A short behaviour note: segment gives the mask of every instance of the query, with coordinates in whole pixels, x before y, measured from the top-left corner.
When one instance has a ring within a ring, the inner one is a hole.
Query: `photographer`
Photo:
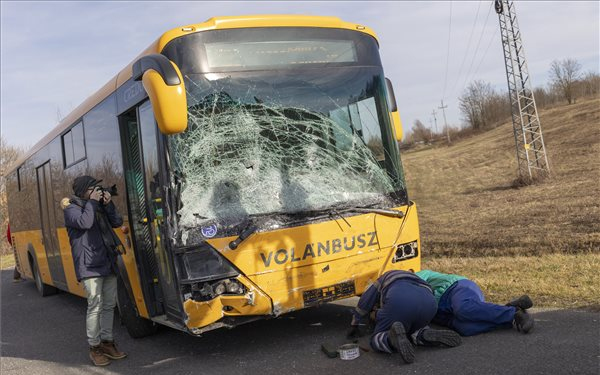
[[[101,181],[89,176],[76,177],[73,183],[73,190],[75,195],[70,198],[69,203],[64,209],[64,217],[71,246],[77,280],[83,283],[87,298],[88,305],[86,319],[86,326],[88,341],[90,348],[89,357],[96,366],[104,366],[109,364],[111,359],[118,359],[125,358],[126,354],[117,350],[113,338],[113,318],[117,295],[116,260],[116,251],[119,241],[111,228],[117,228],[123,224],[123,220],[111,200],[111,194],[105,189],[98,185]]]

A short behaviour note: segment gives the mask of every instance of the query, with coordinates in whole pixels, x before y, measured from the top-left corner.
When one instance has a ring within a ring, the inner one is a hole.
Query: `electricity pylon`
[[[499,16],[500,27],[510,99],[513,127],[516,146],[519,174],[521,178],[530,179],[546,176],[549,172],[549,167],[540,124],[529,75],[515,9],[513,1],[507,0],[495,0],[495,9]]]

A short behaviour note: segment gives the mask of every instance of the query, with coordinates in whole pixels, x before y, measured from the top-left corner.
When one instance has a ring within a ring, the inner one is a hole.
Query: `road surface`
[[[132,340],[116,320],[115,334],[119,347],[129,353],[129,358],[113,362],[105,368],[95,368],[89,361],[84,327],[86,303],[84,299],[64,293],[44,298],[38,296],[33,281],[11,283],[12,270],[3,270],[1,274],[1,301],[0,320],[1,356],[0,371],[2,375],[31,374],[206,374],[286,374],[479,374],[600,374],[600,314],[596,312],[561,310],[534,310],[536,325],[535,331],[525,336],[513,330],[503,330],[464,339],[461,346],[449,349],[418,347],[414,364],[406,365],[398,355],[388,355],[362,351],[360,357],[352,361],[327,358],[320,350],[321,343],[341,344],[346,342],[345,335],[350,317],[349,310],[353,300],[296,312],[273,319],[249,323],[231,330],[223,329],[209,332],[199,338],[164,327],[154,336]]]

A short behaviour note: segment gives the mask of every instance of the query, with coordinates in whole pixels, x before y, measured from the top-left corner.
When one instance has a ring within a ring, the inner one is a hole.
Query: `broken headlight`
[[[194,283],[185,287],[186,291],[184,294],[184,299],[188,299],[191,298],[196,301],[207,301],[223,295],[238,295],[246,293],[246,288],[236,279],[224,279],[212,282],[204,282]]]
[[[394,263],[408,259],[418,257],[418,241],[414,241],[409,243],[401,244],[395,246],[395,251],[394,256],[391,263]]]
[[[180,279],[184,300],[191,299],[198,301],[207,301],[222,295],[242,294],[246,292],[245,288],[236,278],[240,273],[228,260],[207,244],[204,244],[199,247],[189,248],[181,252],[178,257],[179,261]]]
[[[179,259],[179,268],[181,272],[181,282],[186,283],[215,280],[238,276],[239,272],[229,263],[229,261],[208,245],[201,246],[198,248],[188,249],[180,254]]]

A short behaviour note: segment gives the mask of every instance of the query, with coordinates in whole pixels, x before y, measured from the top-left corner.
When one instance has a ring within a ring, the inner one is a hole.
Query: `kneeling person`
[[[428,324],[437,312],[437,305],[430,286],[412,272],[395,270],[386,272],[372,285],[362,295],[353,313],[352,325],[356,327],[365,320],[378,303],[379,307],[375,314],[375,328],[371,338],[371,345],[374,350],[388,353],[399,352],[406,363],[414,363],[414,348],[410,340],[419,345],[443,345],[452,347],[460,344],[461,340],[459,335],[453,331],[429,329]]]

